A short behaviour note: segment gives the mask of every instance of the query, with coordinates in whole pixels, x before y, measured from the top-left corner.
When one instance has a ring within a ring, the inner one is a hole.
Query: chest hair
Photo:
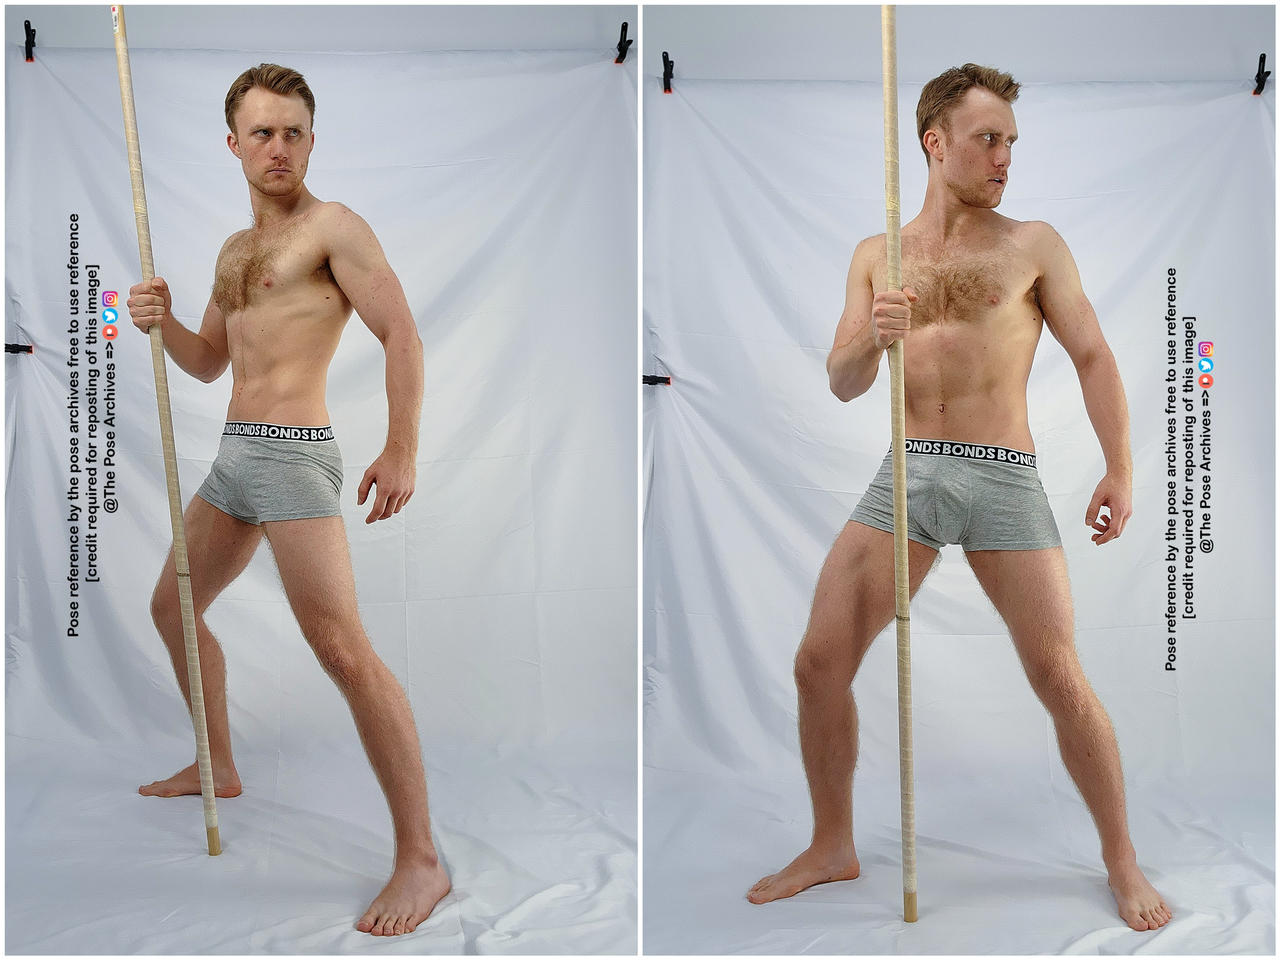
[[[283,226],[261,231],[253,229],[234,239],[219,259],[215,276],[214,297],[224,314],[242,311],[249,306],[258,292],[272,286],[272,276],[278,277],[290,249],[301,240],[301,228],[297,221]],[[320,263],[315,272],[331,280],[327,263]]]

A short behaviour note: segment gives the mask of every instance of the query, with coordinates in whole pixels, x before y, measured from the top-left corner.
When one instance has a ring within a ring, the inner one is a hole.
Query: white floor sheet
[[[1027,84],[1014,107],[1020,136],[1001,213],[1019,220],[1048,220],[1068,242],[1124,380],[1132,426],[1134,514],[1118,542],[1094,547],[1083,517],[1105,467],[1069,357],[1047,332],[1041,338],[1027,393],[1041,476],[1061,530],[1075,599],[1076,639],[1083,667],[1113,720],[1124,763],[1132,834],[1141,863],[1176,915],[1157,933],[1129,931],[1112,904],[1092,822],[1059,757],[1052,725],[1026,682],[1006,632],[956,547],[949,547],[912,605],[914,730],[920,922],[907,926],[902,918],[895,657],[892,629],[875,642],[854,684],[861,728],[853,817],[863,876],[759,907],[743,898],[756,879],[781,868],[808,844],[812,822],[798,747],[793,662],[822,560],[890,444],[887,361],[873,389],[847,406],[830,395],[824,364],[843,303],[848,260],[858,240],[884,231],[881,89],[878,84],[680,80],[671,94],[645,97],[645,371],[673,378],[645,392],[645,953],[746,953],[1274,953],[1274,90],[1255,98],[1246,84]],[[913,128],[920,83],[899,84],[903,224],[921,209],[927,170]],[[1215,342],[1214,386],[1183,385],[1200,341]],[[1170,268],[1177,272],[1173,330],[1166,325]],[[1192,499],[1189,551],[1184,502]]]
[[[424,54],[134,50],[132,68],[157,270],[172,285],[178,319],[197,327],[222,240],[251,221],[245,181],[224,142],[223,95],[244,68],[272,59],[303,71],[318,99],[308,186],[318,198],[343,202],[369,221],[402,283],[425,346],[426,378],[415,497],[397,517],[368,526],[355,500],[362,475],[384,444],[387,418],[382,346],[353,315],[329,374],[327,402],[346,466],[342,500],[363,618],[374,646],[408,692],[422,739],[435,832],[455,890],[413,936],[375,941],[352,927],[392,870],[391,820],[344,703],[301,639],[266,546],[206,615],[227,654],[232,732],[245,794],[218,802],[224,854],[206,857],[199,799],[139,798],[136,787],[192,761],[191,729],[167,655],[151,624],[147,602],[170,541],[149,351],[122,304],[139,272],[114,56],[109,50],[40,48],[34,65],[7,48],[6,341],[33,344],[35,353],[6,356],[7,951],[19,953],[633,953],[636,947],[635,408],[635,60],[616,66],[610,50]],[[215,454],[230,392],[230,374],[207,386],[168,365],[183,499],[192,497]],[[120,336],[109,345],[102,338],[102,292],[120,293]],[[100,284],[90,312],[87,266]]]

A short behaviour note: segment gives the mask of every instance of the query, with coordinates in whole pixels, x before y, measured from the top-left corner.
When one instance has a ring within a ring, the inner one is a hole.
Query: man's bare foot
[[[193,764],[164,780],[159,780],[139,787],[138,792],[143,796],[173,797],[187,795],[201,795],[201,788],[197,764]],[[229,771],[223,771],[215,767],[213,772],[214,776],[215,797],[226,798],[239,796],[242,791],[240,778],[233,768]]]
[[[1134,860],[1117,866],[1109,870],[1109,884],[1118,906],[1120,915],[1131,928],[1137,931],[1153,930],[1162,926],[1172,918],[1172,912],[1139,868]]]
[[[452,888],[444,867],[437,860],[429,863],[419,862],[397,865],[388,883],[356,925],[358,930],[377,936],[391,936],[411,932],[430,915],[435,906]]]
[[[757,904],[790,897],[814,885],[832,881],[856,879],[860,874],[860,865],[851,843],[845,848],[817,848],[812,845],[778,873],[764,877],[751,888],[746,896],[750,902]]]

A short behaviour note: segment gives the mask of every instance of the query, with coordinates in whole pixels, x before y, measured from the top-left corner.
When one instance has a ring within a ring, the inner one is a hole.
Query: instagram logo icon
[[[118,293],[115,291],[107,291],[102,294],[101,302],[104,307],[113,308],[117,306],[118,302]]]
[[[1214,345],[1212,341],[1202,341],[1197,344],[1198,351],[1198,355],[1202,357],[1212,357],[1214,352]]]

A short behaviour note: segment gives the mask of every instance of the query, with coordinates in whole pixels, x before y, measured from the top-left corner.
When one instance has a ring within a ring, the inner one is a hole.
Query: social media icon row
[[[1197,382],[1201,388],[1207,389],[1213,386],[1214,378],[1211,373],[1214,368],[1214,361],[1211,359],[1214,353],[1214,343],[1210,341],[1200,341],[1197,345],[1197,352],[1199,357],[1198,364],[1200,375]]]
[[[118,335],[118,329],[117,324],[119,317],[118,311],[115,309],[119,302],[119,296],[117,291],[105,291],[101,298],[103,306],[101,336],[107,340],[114,340]]]

